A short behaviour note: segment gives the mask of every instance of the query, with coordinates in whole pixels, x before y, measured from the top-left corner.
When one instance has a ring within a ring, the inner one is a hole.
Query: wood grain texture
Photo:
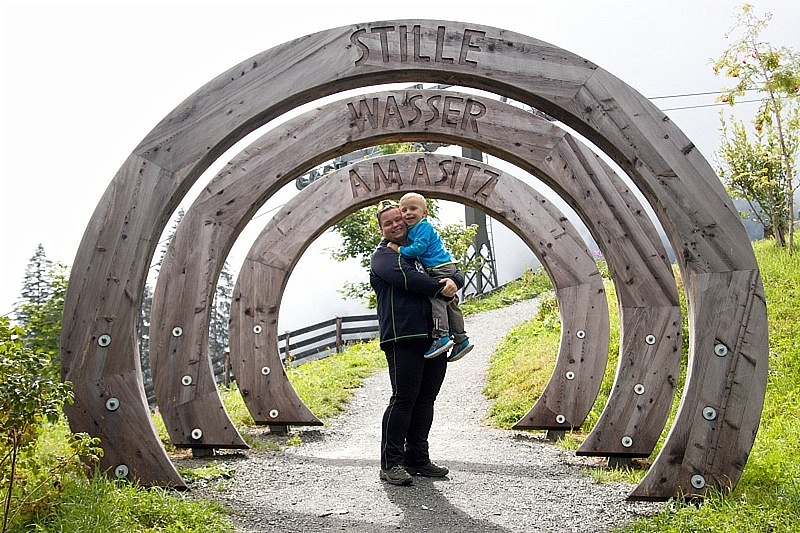
[[[466,202],[499,219],[521,237],[551,273],[566,330],[588,332],[586,342],[562,342],[556,360],[557,371],[544,390],[558,410],[546,424],[579,426],[588,413],[599,390],[608,355],[609,327],[608,309],[602,282],[595,262],[580,235],[564,214],[529,186],[496,168],[470,159],[429,154],[413,153],[380,157],[356,163],[332,173],[303,190],[274,215],[251,247],[235,287],[231,313],[230,341],[235,373],[242,389],[250,392],[244,398],[252,415],[265,424],[285,410],[282,390],[273,391],[277,372],[263,373],[263,368],[278,369],[281,364],[277,348],[277,319],[284,288],[294,267],[304,251],[325,229],[351,212],[389,195],[397,199],[405,192],[416,191],[430,197]],[[388,186],[375,187],[386,176],[393,176],[396,180]],[[578,379],[568,380],[563,376],[571,371]],[[249,180],[258,181],[259,175],[248,175]],[[565,421],[556,422],[559,414]]]
[[[726,298],[745,301],[764,300],[754,254],[734,208],[713,170],[680,130],[662,112],[624,83],[582,58],[536,39],[486,26],[431,20],[405,20],[354,25],[325,31],[276,47],[245,61],[211,81],[180,105],[148,134],[116,176],[92,218],[75,259],[65,311],[62,351],[65,355],[64,372],[85,383],[90,375],[105,375],[107,360],[92,353],[91,344],[111,322],[120,339],[133,339],[146,270],[157,240],[172,210],[202,172],[230,146],[262,124],[301,103],[346,89],[382,82],[440,81],[487,89],[541,109],[581,132],[623,167],[657,213],[675,251],[684,276],[691,314],[690,357],[708,358],[702,347],[725,333],[715,324],[700,323],[699,317],[713,312],[706,307],[720,300],[701,296],[702,286],[693,285],[703,274],[749,273],[756,279],[753,283],[728,285]],[[767,375],[766,309],[754,304],[741,317],[742,340],[736,346],[747,347],[747,354],[734,348],[732,358],[744,357],[755,366],[754,380]],[[739,447],[726,458],[707,450],[705,458],[711,472],[730,470],[730,483],[738,481],[738,466],[745,463],[759,421],[746,416],[738,427]],[[740,401],[723,403],[717,418],[735,424],[743,414],[761,411],[764,386],[734,381],[724,395]],[[656,464],[676,494],[682,470],[659,455]],[[114,353],[109,366],[136,367],[134,343],[124,340],[126,348]],[[700,448],[691,432],[672,431],[666,448]],[[409,29],[420,34],[420,47],[409,50],[398,35]],[[111,207],[115,189],[128,192],[116,197],[115,207],[130,206],[129,216]],[[160,170],[156,174],[140,173],[138,161]],[[686,390],[701,386],[701,379],[691,373]],[[698,406],[683,402],[681,409],[695,412]],[[103,227],[107,215],[120,222]],[[91,404],[90,412],[100,412],[103,406]],[[158,440],[148,432],[139,438]],[[77,429],[95,432],[92,426]],[[129,252],[139,246],[141,254]]]
[[[197,226],[230,228],[242,226],[242,221],[261,204],[241,200],[245,190],[260,203],[274,186],[270,179],[288,180],[294,176],[297,157],[314,157],[314,152],[336,148],[338,138],[351,141],[350,150],[364,145],[373,136],[389,133],[415,139],[419,128],[425,136],[441,131],[465,144],[480,140],[491,145],[490,151],[522,161],[526,157],[549,161],[550,179],[598,232],[611,264],[622,265],[611,272],[619,285],[628,288],[620,291],[622,303],[669,305],[677,302],[676,288],[663,282],[672,275],[657,233],[635,198],[599,159],[549,123],[505,104],[452,92],[408,91],[370,95],[326,105],[285,124],[283,128],[265,135],[234,160],[208,186],[186,214],[177,234],[189,235],[193,245],[218,250],[230,248],[235,231],[215,232],[213,240],[198,238],[204,231]],[[564,429],[581,425],[591,407],[598,389],[576,400],[551,391],[567,389],[563,362],[574,359],[562,357],[541,399],[518,424],[519,428]],[[315,421],[278,374],[266,374],[292,408],[276,405],[273,397],[267,402],[274,407],[267,409],[262,395],[254,393],[257,376],[243,388],[254,403],[250,410],[260,423],[271,423],[285,416],[296,424]],[[179,302],[183,294],[194,294],[201,303],[216,283],[216,278],[197,278],[194,288],[165,277],[158,285],[171,287],[164,301]],[[571,287],[585,282],[569,266],[561,268],[555,260],[545,261],[545,267],[560,286]],[[623,455],[631,452],[620,444],[622,434],[590,449],[590,453],[600,455]],[[368,194],[371,186],[378,190],[392,176],[388,168],[380,179],[352,179],[354,194]],[[663,426],[669,405],[649,405],[635,413],[640,417]],[[586,331],[583,323],[566,324],[562,332],[562,345],[569,346],[579,342],[568,332]],[[670,354],[671,369],[677,371],[680,356],[659,340],[655,349]],[[189,248],[174,254],[168,254],[165,262],[186,265]],[[156,373],[155,381],[169,380],[173,387],[180,387],[177,374]],[[515,216],[531,211],[537,203],[505,210]],[[507,147],[496,148],[503,138],[532,140]],[[641,448],[655,445],[658,433],[638,440]],[[310,140],[312,147],[301,152],[290,139]],[[626,234],[637,236],[638,250],[619,240]],[[566,320],[585,320],[584,312],[565,312]],[[547,254],[554,247],[552,242],[537,242],[540,253]],[[151,342],[158,351],[163,330],[155,329]],[[269,321],[276,320],[277,308],[272,304],[258,306],[271,311]],[[553,156],[554,151],[570,152],[569,162]],[[341,130],[341,110],[347,109],[347,129]],[[652,368],[644,359],[636,363],[644,374]],[[171,418],[170,403],[160,406],[165,419]],[[665,379],[656,383],[674,393],[674,386]],[[637,275],[618,280],[622,268]],[[589,337],[606,345],[607,334]],[[213,384],[211,371],[197,377]],[[603,422],[595,430],[613,436]],[[597,366],[587,374],[593,381],[599,373]],[[588,359],[604,368],[606,359]],[[258,367],[277,368],[275,360]],[[609,204],[595,201],[602,196],[609,200]],[[324,139],[330,146],[321,145],[316,139]],[[638,353],[623,345],[623,352]],[[466,132],[454,138],[453,130]],[[205,406],[197,405],[196,410],[201,413]],[[536,171],[529,161],[523,164]],[[605,308],[593,312],[607,314]],[[583,303],[591,308],[591,299]],[[619,421],[609,419],[610,426]],[[267,413],[271,419],[261,420]]]

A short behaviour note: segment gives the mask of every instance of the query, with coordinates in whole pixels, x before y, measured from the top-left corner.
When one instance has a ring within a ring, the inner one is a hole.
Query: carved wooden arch
[[[284,423],[281,412],[293,409],[293,404],[284,400],[281,387],[271,390],[276,380],[286,380],[278,350],[278,311],[288,279],[305,249],[327,228],[350,213],[389,195],[397,198],[405,192],[416,191],[431,197],[458,201],[487,212],[517,233],[538,257],[550,275],[562,313],[562,336],[553,376],[545,389],[549,401],[543,418],[549,426],[560,429],[580,426],[591,409],[600,387],[608,356],[609,326],[608,307],[602,280],[593,257],[580,235],[564,213],[526,184],[506,173],[483,163],[459,157],[413,153],[375,158],[336,171],[306,188],[275,214],[250,248],[234,288],[229,337],[232,365],[245,401],[254,419],[263,423]],[[375,188],[375,182],[384,178],[391,182]],[[259,176],[250,175],[247,179],[258,182]]]
[[[452,92],[443,93],[418,90],[364,95],[319,107],[255,141],[210,182],[181,220],[163,264],[153,303],[151,330],[151,366],[157,391],[174,391],[166,399],[193,392],[171,367],[162,368],[162,360],[192,371],[192,378],[209,383],[198,390],[215,388],[207,349],[208,313],[199,313],[213,294],[218,272],[239,229],[265,200],[303,166],[298,162],[344,146],[352,150],[384,141],[389,133],[402,140],[447,139],[515,161],[561,191],[592,230],[607,257],[619,294],[621,322],[625,328],[621,345],[621,368],[606,410],[578,452],[588,455],[619,456],[648,456],[655,445],[667,418],[680,363],[680,314],[672,272],[657,233],[635,197],[625,189],[608,166],[559,127],[514,107],[489,99]],[[215,419],[205,416],[206,410],[222,411],[222,406],[208,405],[209,395],[181,403],[177,415],[169,403],[160,403],[161,413],[177,446],[223,447],[227,441],[217,437],[233,425],[214,426]],[[302,424],[306,420],[315,421],[283,376],[270,374],[270,384],[281,387],[273,395],[285,398],[279,410],[251,382],[242,387],[245,395],[258,394],[250,408],[260,423]],[[553,427],[561,408],[555,396],[543,396],[519,426],[567,429],[568,424]],[[445,104],[452,113],[461,108],[464,120],[476,122],[461,129],[461,120],[414,120],[423,102]],[[581,283],[567,271],[558,274],[566,287]],[[169,339],[169,331],[176,323],[187,332],[179,339]],[[396,118],[381,128],[367,127],[367,123],[384,124],[386,109]],[[203,442],[190,436],[196,428],[202,429]],[[400,128],[396,117],[413,117]],[[278,415],[264,421],[264,414],[276,410]],[[562,332],[570,341],[575,330]],[[202,268],[186,269],[190,264],[206,265]],[[186,354],[199,354],[187,363]],[[170,352],[161,351],[169,342]]]
[[[767,349],[766,312],[758,265],[737,214],[714,172],[681,131],[647,100],[619,80],[584,59],[542,41],[487,26],[428,20],[407,20],[353,25],[320,32],[268,50],[223,73],[186,100],[149,133],[116,174],[89,223],[74,263],[65,307],[62,338],[62,377],[75,383],[76,403],[68,409],[72,429],[107,437],[102,467],[137,473],[143,484],[182,484],[158,443],[143,399],[135,332],[148,264],[169,215],[204,169],[243,136],[290,108],[336,91],[387,81],[443,81],[491,90],[544,110],[584,134],[625,168],[653,206],[678,255],[690,308],[690,370],[677,419],[661,453],[632,498],[660,498],[734,486],[741,474],[756,433],[766,385]],[[119,440],[129,424],[143,429],[135,443]],[[109,396],[121,401],[106,406]]]

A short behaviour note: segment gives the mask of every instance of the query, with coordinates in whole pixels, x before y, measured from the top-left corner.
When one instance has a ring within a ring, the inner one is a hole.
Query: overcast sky
[[[174,2],[45,2],[29,1],[2,3],[2,140],[0,144],[1,204],[0,316],[9,313],[18,297],[26,265],[39,243],[44,245],[48,258],[71,265],[86,226],[102,194],[121,164],[145,135],[175,106],[219,73],[257,53],[294,38],[325,29],[360,22],[405,18],[434,18],[491,25],[539,38],[588,58],[650,98],[712,92],[727,82],[714,76],[709,62],[728,46],[725,35],[741,2],[709,0],[634,1],[564,0],[509,2],[432,1],[358,2],[347,1],[237,2]],[[654,99],[712,162],[718,144],[719,108],[711,106],[713,95]],[[800,50],[800,3],[795,0],[752,1],[757,13],[771,12],[774,16],[764,39]]]

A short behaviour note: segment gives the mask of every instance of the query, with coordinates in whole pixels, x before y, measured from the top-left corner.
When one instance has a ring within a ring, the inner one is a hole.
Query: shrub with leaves
[[[27,506],[34,505],[46,497],[49,489],[57,485],[59,473],[76,463],[79,456],[98,457],[97,440],[84,435],[72,436],[70,444],[73,452],[71,457],[61,458],[41,472],[44,466],[34,462],[32,453],[26,453],[34,447],[45,424],[57,422],[63,405],[73,400],[71,384],[59,382],[52,378],[51,359],[47,354],[38,354],[25,347],[22,328],[11,326],[8,318],[0,316],[0,428],[2,432],[0,444],[0,481],[3,493],[3,533],[7,530],[9,521]]]

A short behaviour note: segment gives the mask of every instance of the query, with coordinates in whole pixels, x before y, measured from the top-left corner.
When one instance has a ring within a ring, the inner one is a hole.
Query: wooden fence
[[[282,360],[294,365],[301,364],[326,357],[334,353],[341,353],[346,345],[362,342],[377,338],[379,329],[376,314],[337,317],[293,331],[288,331],[278,336],[278,348]],[[231,372],[228,353],[212,355],[212,364],[216,381],[227,386],[236,379]],[[156,403],[152,378],[149,372],[144,372],[143,377],[148,404],[153,408]]]

